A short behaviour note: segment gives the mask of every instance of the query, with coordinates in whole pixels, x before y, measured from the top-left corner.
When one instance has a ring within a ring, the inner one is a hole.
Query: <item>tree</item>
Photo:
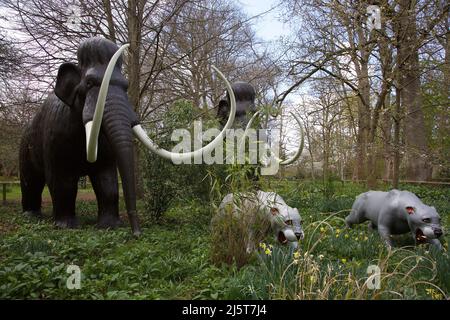
[[[330,77],[341,83],[341,90],[336,91],[346,103],[351,124],[354,128],[356,139],[355,144],[354,179],[366,179],[368,186],[373,188],[376,184],[376,179],[381,176],[377,160],[385,160],[384,177],[393,175],[399,177],[401,154],[401,141],[405,141],[406,153],[405,159],[406,178],[428,179],[430,172],[430,156],[429,143],[433,130],[427,128],[421,94],[421,76],[436,67],[443,60],[436,56],[436,42],[440,40],[442,48],[446,46],[444,39],[447,31],[443,26],[448,6],[439,6],[439,1],[379,1],[375,2],[381,9],[381,29],[368,29],[366,9],[374,1],[357,1],[286,0],[287,18],[297,27],[298,33],[289,44],[290,54],[286,61],[289,66],[287,71],[292,84],[280,97],[280,102],[303,84],[328,81]],[[427,51],[434,59],[425,69],[421,53],[431,45],[435,46]],[[440,120],[439,128],[447,127],[448,111]],[[439,28],[445,29],[444,36],[438,34]],[[333,92],[333,86],[328,86],[328,91]],[[353,108],[355,100],[358,108]],[[400,93],[399,100],[395,99]]]
[[[421,85],[420,80],[419,54],[417,44],[418,39],[417,35],[416,20],[416,1],[408,0],[399,0],[398,25],[397,35],[398,43],[398,58],[400,63],[398,67],[400,75],[399,80],[399,84],[402,88],[401,99],[405,111],[404,126],[405,142],[406,150],[405,154],[406,166],[406,177],[409,179],[428,180],[431,176],[431,167],[428,160],[428,150],[427,137],[423,133],[425,126],[424,116],[422,108],[422,98],[420,90]]]

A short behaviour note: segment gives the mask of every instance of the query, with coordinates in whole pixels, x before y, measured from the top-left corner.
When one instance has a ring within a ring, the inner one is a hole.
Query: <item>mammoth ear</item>
[[[222,99],[219,103],[217,115],[221,122],[226,121],[228,117],[229,111],[230,109],[227,101]]]
[[[63,63],[59,68],[55,88],[55,93],[57,97],[63,101],[66,105],[72,106],[74,102],[76,94],[76,88],[81,80],[81,71],[79,67],[75,64],[71,63]]]

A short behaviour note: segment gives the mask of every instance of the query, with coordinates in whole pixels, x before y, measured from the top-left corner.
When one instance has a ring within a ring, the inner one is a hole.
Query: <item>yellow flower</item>
[[[294,259],[293,262],[296,266],[297,265],[299,261],[298,259]]]
[[[310,282],[314,282],[315,281],[315,277],[314,276],[310,276]]]
[[[344,234],[346,235],[344,236],[346,239],[350,237],[349,236],[348,234]]]
[[[320,230],[321,233],[324,233],[325,232],[325,228],[321,227]]]
[[[300,255],[300,254],[298,251],[293,254],[294,259],[299,259]]]
[[[345,264],[347,261],[347,259],[343,258],[342,257],[341,262]]]
[[[269,248],[266,248],[265,250],[265,254],[270,256],[272,252]]]
[[[430,288],[426,289],[427,294],[430,295],[433,300],[441,300],[443,297],[443,295],[439,292],[433,288]]]
[[[364,241],[367,241],[368,239],[368,237],[366,235],[364,238]]]
[[[338,238],[339,236],[339,234],[335,234],[337,235],[334,237]]]
[[[341,231],[341,229],[336,229],[336,233],[339,234]]]
[[[263,243],[259,243],[260,249],[261,247],[264,251],[266,248],[266,244],[262,242]]]

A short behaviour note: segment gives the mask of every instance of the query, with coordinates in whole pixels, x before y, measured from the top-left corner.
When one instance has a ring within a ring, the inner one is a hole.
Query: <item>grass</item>
[[[208,228],[209,222],[207,209],[194,202],[180,206],[168,212],[163,222],[159,224],[150,224],[143,218],[143,236],[138,239],[133,238],[128,227],[112,231],[101,231],[94,228],[95,216],[91,214],[95,209],[95,204],[91,202],[78,203],[82,230],[58,230],[54,228],[49,217],[42,222],[30,221],[20,215],[20,208],[16,206],[1,207],[0,222],[9,224],[0,241],[0,298],[33,298],[50,299],[61,298],[116,299],[128,298],[139,299],[186,299],[229,298],[227,291],[233,287],[230,283],[236,271],[232,268],[221,269],[210,265],[208,256],[209,238]],[[81,267],[82,277],[80,290],[66,290],[66,267],[71,264],[75,264]]]
[[[11,201],[15,202],[20,201],[21,197],[21,192],[20,185],[16,184],[12,185],[7,185],[6,191],[6,198],[7,202]],[[87,187],[89,188],[82,189],[84,188],[79,188],[78,191],[78,197],[80,198],[81,195],[89,195],[93,193],[93,192],[92,188]],[[44,200],[50,201],[50,193],[47,186],[45,186],[45,187],[42,194],[43,201]]]
[[[23,217],[18,202],[10,201],[7,206],[0,206],[0,298],[53,299],[303,299],[449,299],[450,287],[450,260],[446,252],[437,252],[425,246],[412,247],[408,237],[400,237],[397,242],[404,247],[388,253],[376,233],[370,233],[364,224],[350,230],[344,228],[343,219],[351,206],[355,196],[364,190],[363,185],[334,183],[325,189],[320,183],[285,181],[280,182],[270,181],[269,189],[277,190],[291,206],[298,206],[304,222],[305,238],[298,253],[289,252],[286,248],[279,248],[267,239],[266,249],[261,248],[251,261],[242,268],[213,264],[211,260],[210,222],[212,214],[210,205],[194,200],[173,204],[159,223],[152,222],[139,202],[139,208],[144,234],[138,239],[132,237],[129,226],[111,231],[95,230],[96,206],[95,201],[79,201],[76,206],[82,228],[75,230],[59,230],[54,227],[50,216],[51,208],[49,204],[44,206],[45,220],[36,221]],[[440,213],[447,231],[443,243],[449,243],[448,229],[450,217],[450,189],[413,186],[403,186],[419,195],[425,203],[435,206]],[[367,279],[367,267],[372,264],[379,265],[382,273],[381,290],[368,290],[364,284]],[[80,291],[66,289],[67,265],[78,264],[82,274]],[[13,189],[8,199],[12,199],[18,193]],[[124,206],[121,202],[121,213],[125,221]]]

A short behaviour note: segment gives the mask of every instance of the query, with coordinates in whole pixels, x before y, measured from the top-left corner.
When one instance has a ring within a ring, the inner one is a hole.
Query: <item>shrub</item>
[[[202,164],[191,164],[175,165],[170,160],[164,159],[157,155],[152,153],[146,152],[146,156],[144,170],[144,190],[145,188],[144,202],[146,210],[154,220],[159,220],[174,200],[180,200],[192,198],[198,198],[204,200],[209,200],[209,186],[208,181],[205,181],[208,171],[214,169]],[[181,100],[175,103],[163,116],[163,131],[168,134],[162,135],[156,135],[155,142],[160,146],[170,150],[173,143],[170,139],[170,135],[175,129],[186,128],[199,114],[199,110],[193,108],[191,103],[187,101]],[[208,120],[203,122],[203,127],[216,126],[218,121]],[[153,132],[158,132],[154,127]]]
[[[212,222],[212,235],[211,240],[212,246],[211,251],[213,263],[219,265],[223,262],[230,265],[234,264],[239,268],[248,263],[253,253],[254,249],[258,247],[259,243],[265,238],[270,227],[270,222],[266,220],[260,212],[258,212],[258,207],[245,205],[238,194],[234,194],[234,203],[227,205],[222,212],[215,215]],[[240,209],[239,214],[235,214],[234,209],[234,204]]]

